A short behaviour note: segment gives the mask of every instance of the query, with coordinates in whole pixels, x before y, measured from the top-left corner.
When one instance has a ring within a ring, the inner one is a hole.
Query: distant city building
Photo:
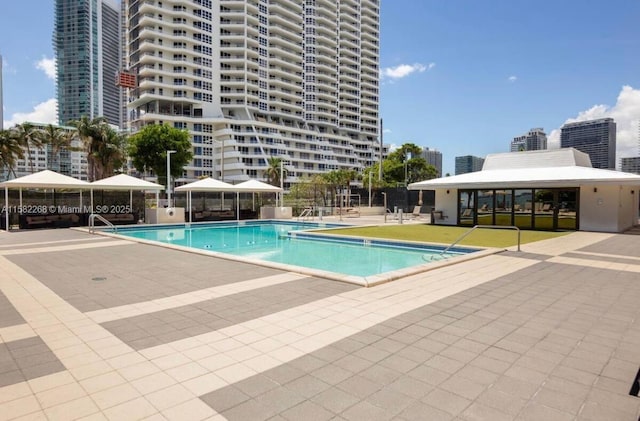
[[[104,116],[112,126],[122,127],[122,101],[120,95],[120,88],[116,86],[116,75],[121,66],[120,17],[120,5],[114,0],[55,0],[55,9],[53,42],[56,64],[56,86],[58,105],[58,122],[62,125],[85,116],[91,119]]]
[[[604,118],[600,119],[566,124],[561,128],[561,148],[573,147],[589,155],[593,168],[610,169],[615,169],[616,139],[616,124],[612,118]]]
[[[527,134],[520,136],[514,138],[511,143],[510,151],[513,152],[525,151],[542,150],[547,150],[547,137],[545,132],[543,128],[532,128]]]
[[[83,148],[82,141],[76,137],[72,142],[71,145],[74,150],[62,149],[54,156],[52,146],[47,144],[42,148],[30,147],[29,153],[25,150],[23,159],[17,159],[15,169],[16,177],[20,177],[44,170],[50,170],[82,180],[88,181],[88,168],[87,155]],[[31,122],[35,130],[45,130],[49,124]],[[62,126],[56,126],[68,133],[76,130],[74,127]]]
[[[636,157],[629,157],[621,158],[621,171],[631,173],[640,174],[640,156]]]
[[[484,163],[484,158],[474,156],[469,155],[463,156],[455,157],[455,174],[457,175],[474,172],[482,170],[482,167]]]
[[[437,173],[437,177],[442,177],[442,153],[436,150],[426,147],[422,149],[421,157],[426,160],[427,164],[432,165],[436,168]]]
[[[0,130],[4,129],[3,128],[4,123],[3,114],[3,88],[2,69],[3,65],[2,64],[3,62],[2,55],[0,55]]]

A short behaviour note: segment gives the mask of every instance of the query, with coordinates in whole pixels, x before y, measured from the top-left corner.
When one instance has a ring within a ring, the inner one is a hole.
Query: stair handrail
[[[88,226],[89,224],[89,232],[94,234],[95,230],[95,219],[97,219],[104,223],[106,225],[110,227],[117,233],[117,227],[101,215],[93,213],[89,215]]]
[[[476,225],[462,235],[442,251],[438,254],[441,256],[443,255],[458,243],[472,233],[475,229],[480,228],[485,228],[508,229],[515,229],[517,232],[517,251],[521,252],[521,231],[518,227],[514,226],[494,225]]]

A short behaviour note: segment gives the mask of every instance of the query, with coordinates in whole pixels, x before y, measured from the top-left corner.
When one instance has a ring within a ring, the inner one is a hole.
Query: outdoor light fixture
[[[450,190],[446,190],[446,193],[449,194],[450,192]]]
[[[594,187],[593,191],[595,192],[593,193],[597,193],[598,189],[597,191],[597,187]]]

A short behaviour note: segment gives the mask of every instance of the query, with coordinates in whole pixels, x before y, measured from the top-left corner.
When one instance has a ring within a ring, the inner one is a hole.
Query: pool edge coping
[[[372,287],[397,280],[406,277],[428,272],[437,269],[495,254],[505,251],[507,249],[497,248],[469,247],[479,249],[477,251],[435,262],[431,262],[374,275],[364,277],[352,275],[346,275],[335,272],[326,271],[281,263],[249,258],[245,256],[237,256],[215,251],[204,250],[166,243],[121,235],[116,232],[108,232],[104,230],[110,227],[95,230],[91,233],[87,228],[73,228],[79,231],[138,243],[206,256],[219,258],[224,260],[250,264],[275,269],[347,283],[365,287]],[[353,238],[378,240],[390,242],[395,240],[368,237],[342,236]],[[409,244],[413,243],[423,245],[431,244],[441,246],[441,243],[429,243],[407,240],[402,242]],[[338,234],[331,234],[313,233],[319,236],[324,235],[338,237]],[[158,226],[166,226],[166,224],[158,224]],[[131,225],[125,227],[135,227]]]

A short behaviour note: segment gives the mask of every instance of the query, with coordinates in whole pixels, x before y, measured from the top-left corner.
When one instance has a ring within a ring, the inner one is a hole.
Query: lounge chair
[[[421,206],[419,205],[415,205],[413,211],[411,215],[412,219],[421,219],[422,217],[422,216],[420,212],[421,210]]]

